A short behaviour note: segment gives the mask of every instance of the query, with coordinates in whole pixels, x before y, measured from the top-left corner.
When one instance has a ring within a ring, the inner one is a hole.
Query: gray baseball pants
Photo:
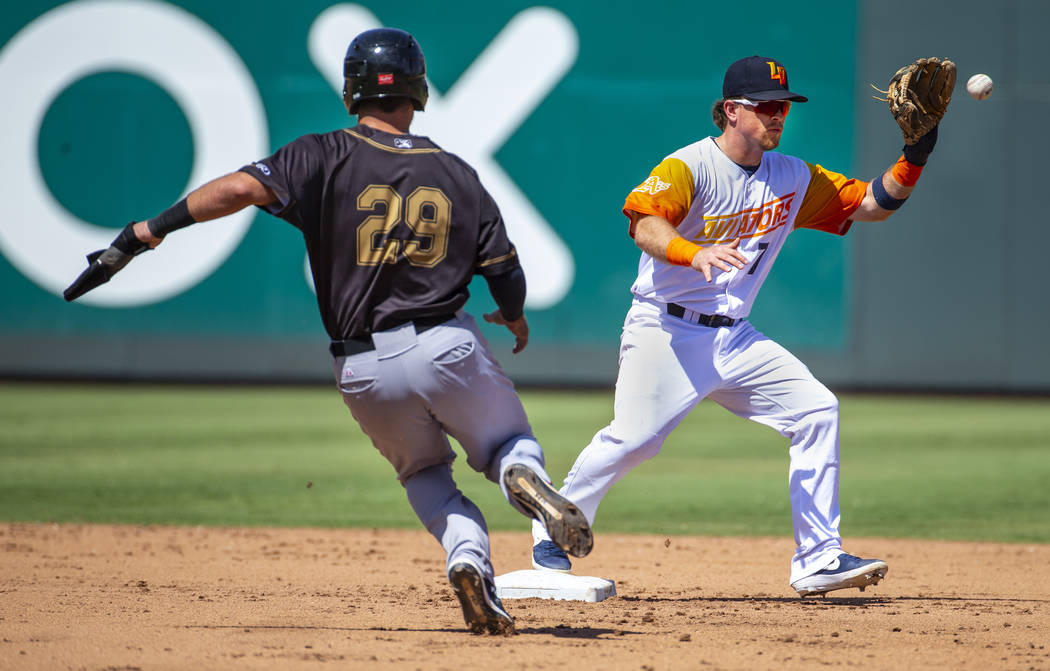
[[[371,335],[376,350],[334,358],[333,369],[346,406],[381,454],[393,465],[418,518],[445,549],[448,567],[463,559],[471,562],[493,577],[487,528],[481,511],[456,486],[450,469],[455,455],[447,437],[451,436],[461,445],[470,467],[500,485],[505,498],[525,515],[532,516],[511,501],[502,483],[503,472],[513,464],[524,464],[549,482],[544,466],[544,457],[511,381],[497,363],[473,318],[461,309],[452,320],[417,334],[412,323]]]

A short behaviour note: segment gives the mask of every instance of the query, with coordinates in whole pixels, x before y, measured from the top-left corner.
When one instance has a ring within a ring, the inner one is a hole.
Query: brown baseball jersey
[[[392,328],[410,320],[453,313],[467,303],[469,282],[475,274],[496,275],[511,271],[520,264],[496,205],[469,165],[422,136],[391,134],[360,124],[354,128],[303,136],[278,149],[273,155],[240,169],[271,189],[278,199],[264,209],[296,226],[304,235],[320,311],[326,330],[333,341],[353,338]]]

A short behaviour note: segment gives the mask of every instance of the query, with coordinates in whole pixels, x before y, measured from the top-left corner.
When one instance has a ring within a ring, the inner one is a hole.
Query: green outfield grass
[[[375,452],[332,388],[251,388],[206,386],[63,385],[0,383],[0,519],[11,521],[97,522],[143,524],[418,527],[390,466]],[[1050,542],[1050,400],[1024,397],[991,398],[845,395],[841,398],[843,535],[1008,541]],[[614,487],[599,513],[597,531],[737,535],[790,535],[786,441],[771,430],[738,418],[706,401],[672,435],[659,456],[636,469]],[[579,451],[611,417],[612,392],[528,391],[521,394],[537,435],[547,452],[549,472],[559,484]],[[461,458],[454,472],[464,491],[480,505],[493,529],[526,531],[528,523],[502,500],[496,487],[468,469]]]

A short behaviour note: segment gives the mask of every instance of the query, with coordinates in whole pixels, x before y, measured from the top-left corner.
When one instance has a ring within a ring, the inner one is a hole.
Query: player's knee
[[[822,384],[817,383],[805,396],[806,400],[802,407],[797,413],[800,417],[832,414],[837,416],[839,409],[839,403],[835,394]]]
[[[410,504],[420,521],[429,529],[443,518],[443,513],[449,506],[451,502],[462,496],[452,477],[451,464],[443,463],[426,467],[414,472],[402,480]]]
[[[814,404],[814,408],[812,412],[819,413],[838,415],[839,409],[839,402],[836,396],[831,391],[827,391],[818,402]]]
[[[790,434],[821,432],[837,430],[839,411],[838,399],[829,391],[825,391],[825,393],[812,397],[804,407],[795,411],[796,421],[789,431]]]
[[[614,425],[599,434],[602,444],[611,449],[618,450],[624,460],[636,464],[656,456],[659,452],[664,441],[664,436],[645,429],[641,427],[626,428]]]

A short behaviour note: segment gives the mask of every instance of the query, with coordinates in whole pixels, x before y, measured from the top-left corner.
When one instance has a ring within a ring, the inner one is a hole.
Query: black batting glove
[[[107,282],[136,256],[150,249],[148,244],[138,239],[134,232],[134,221],[125,226],[107,249],[99,250],[87,255],[88,267],[62,294],[66,301],[72,301],[95,288]]]

